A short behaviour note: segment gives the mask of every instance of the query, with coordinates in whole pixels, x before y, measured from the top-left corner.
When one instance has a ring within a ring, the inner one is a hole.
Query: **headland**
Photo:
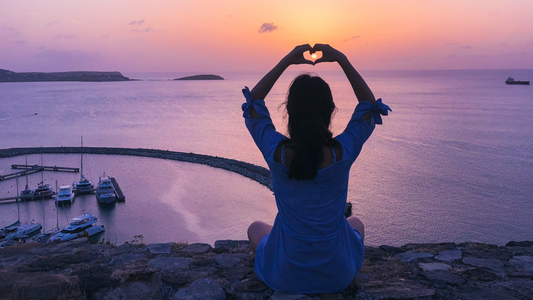
[[[100,82],[117,81],[129,81],[130,79],[124,76],[119,72],[100,72],[84,71],[62,72],[52,72],[48,73],[40,72],[24,72],[18,73],[8,70],[0,69],[0,82],[39,82],[62,81]]]
[[[175,79],[173,80],[224,80],[224,78],[218,75],[206,74],[202,74],[204,75],[196,75],[183,77]]]

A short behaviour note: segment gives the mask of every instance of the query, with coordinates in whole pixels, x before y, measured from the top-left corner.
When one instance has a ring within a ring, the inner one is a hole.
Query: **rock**
[[[207,252],[212,248],[209,244],[196,243],[192,244],[181,250],[190,254],[202,254]]]
[[[435,255],[433,253],[421,252],[415,253],[411,251],[407,251],[407,252],[395,255],[395,257],[403,262],[409,262],[420,259],[425,258],[431,258]]]
[[[533,257],[531,256],[516,256],[509,260],[510,264],[519,269],[525,269],[525,270],[533,272]]]
[[[472,269],[464,272],[464,273],[472,278],[472,279],[482,281],[492,281],[500,279],[500,276],[497,275],[492,272],[487,271],[483,269]]]
[[[189,264],[193,260],[189,258],[175,257],[160,257],[152,259],[148,262],[149,266],[153,268],[170,272],[177,272],[181,269],[185,268],[190,265]]]
[[[227,278],[231,281],[237,280],[241,280],[242,279],[253,271],[255,269],[248,267],[241,267],[237,266],[230,269],[228,269],[222,272],[221,275]]]
[[[0,273],[0,299],[52,299],[76,297],[80,295],[80,291],[77,278],[45,273],[20,273],[16,274]]]
[[[181,289],[174,295],[173,299],[176,300],[226,300],[226,295],[224,291],[218,283],[212,279],[203,278],[195,281],[188,287]]]
[[[158,243],[156,244],[149,244],[147,247],[151,254],[170,254],[172,247],[173,243]]]
[[[114,265],[127,263],[131,261],[138,260],[143,258],[145,257],[141,254],[126,253],[115,256],[110,262],[109,265]]]
[[[217,240],[216,242],[215,240],[214,247],[217,248],[250,248],[250,244],[249,241],[245,240]]]
[[[435,255],[435,259],[441,261],[445,261],[449,262],[463,258],[462,257],[462,251],[458,250],[443,250],[445,251],[440,251],[436,257]]]
[[[97,292],[104,288],[109,287],[115,287],[118,283],[117,281],[111,278],[112,273],[113,273],[112,269],[108,267],[104,268],[99,266],[93,266],[87,269],[81,270],[73,274],[79,278],[81,288],[84,294],[92,295]]]
[[[518,241],[520,242],[514,241],[510,241],[504,246],[509,247],[533,247],[533,241]]]
[[[442,285],[446,284],[454,286],[458,286],[464,284],[465,280],[460,276],[446,271],[438,271],[434,272],[426,272],[422,273],[423,276],[434,283],[434,285]]]
[[[218,265],[222,268],[231,268],[238,264],[241,260],[235,257],[227,255],[218,255],[214,257],[214,258]]]
[[[453,268],[450,265],[441,263],[419,263],[419,267],[425,272],[447,271],[449,271]]]
[[[236,284],[235,285],[234,289],[238,292],[262,292],[270,288],[263,282],[256,278],[252,278],[250,279],[246,279],[241,281]]]
[[[115,300],[129,299],[133,300],[156,299],[156,290],[147,283],[140,281],[133,282],[128,282],[114,289],[108,289],[99,293],[95,295],[95,299]]]
[[[429,249],[438,251],[447,250],[455,250],[456,248],[456,244],[454,243],[409,243],[405,245],[402,248],[406,250],[423,249]]]
[[[495,259],[486,259],[470,257],[467,257],[463,258],[463,263],[482,268],[486,268],[491,270],[498,274],[503,274],[504,272],[504,265],[502,261]]]
[[[379,299],[409,299],[425,297],[430,297],[435,295],[435,289],[429,288],[423,285],[413,282],[403,281],[398,283],[391,283],[387,285],[384,285],[377,287],[365,289],[365,293],[372,295]]]
[[[288,300],[305,299],[306,297],[305,295],[301,294],[289,294],[276,291],[272,295],[270,299],[273,300]]]
[[[406,251],[399,247],[388,246],[386,245],[382,245],[378,248],[388,253],[395,254],[402,253]]]
[[[501,288],[495,287],[478,286],[471,284],[466,284],[456,288],[455,293],[453,299],[469,300],[502,300],[521,299],[512,296],[509,292]]]

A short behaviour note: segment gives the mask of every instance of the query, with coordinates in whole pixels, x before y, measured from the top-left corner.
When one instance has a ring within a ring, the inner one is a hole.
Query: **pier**
[[[114,177],[110,177],[110,179],[114,187],[116,196],[117,196],[117,201],[122,202],[126,201],[125,200],[125,197],[122,192],[122,191]]]
[[[10,197],[0,198],[0,204],[16,202],[17,196],[14,196]],[[28,201],[43,200],[43,197],[20,197],[19,200],[21,202]],[[52,199],[55,201],[55,197],[56,193],[55,192],[51,194],[51,197],[44,197],[45,200]]]
[[[22,169],[24,170],[4,175],[0,175],[0,181],[11,179],[40,172],[46,171],[59,172],[66,172],[79,173],[79,168],[62,167],[56,166],[46,166],[30,165],[26,165],[12,164],[11,167],[13,169]]]

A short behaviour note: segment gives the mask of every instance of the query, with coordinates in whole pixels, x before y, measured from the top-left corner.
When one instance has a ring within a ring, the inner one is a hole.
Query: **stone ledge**
[[[118,247],[104,244],[90,245],[83,241],[76,241],[60,244],[19,244],[0,250],[0,299],[195,299],[320,299],[324,295],[292,295],[276,292],[257,279],[254,270],[254,256],[247,241],[216,241],[214,248],[206,244],[178,244],[174,243],[145,245],[124,244]],[[328,295],[331,299],[526,299],[533,294],[533,244],[529,242],[512,242],[504,246],[473,243],[408,244],[402,247],[366,247],[363,267],[349,287],[336,295]]]

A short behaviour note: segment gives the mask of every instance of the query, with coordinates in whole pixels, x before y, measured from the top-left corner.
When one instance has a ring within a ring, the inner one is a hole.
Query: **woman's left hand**
[[[306,51],[314,52],[312,47],[308,44],[303,44],[305,45],[300,45],[295,47],[290,53],[286,55],[283,59],[286,63],[290,65],[305,64],[314,64],[313,61],[305,59],[303,55]]]

